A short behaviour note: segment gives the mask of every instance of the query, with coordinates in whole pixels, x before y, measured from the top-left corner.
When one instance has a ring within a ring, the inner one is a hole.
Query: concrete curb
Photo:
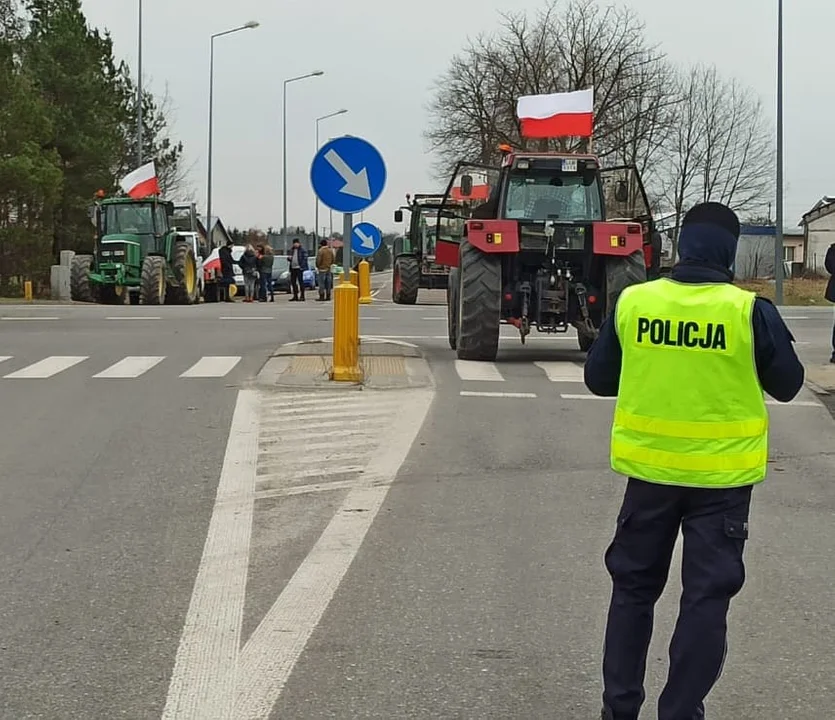
[[[287,391],[294,390],[395,390],[434,387],[434,381],[428,364],[417,346],[407,342],[362,336],[360,347],[360,363],[365,375],[363,382],[354,383],[330,381],[328,374],[332,355],[332,337],[283,344],[273,352],[256,378],[256,384],[264,388]]]

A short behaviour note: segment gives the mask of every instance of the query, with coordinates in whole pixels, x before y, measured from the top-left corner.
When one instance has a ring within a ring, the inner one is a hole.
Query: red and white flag
[[[155,169],[155,163],[152,161],[145,164],[128,174],[120,183],[121,188],[132,198],[139,199],[154,195],[160,195],[160,189]]]
[[[593,133],[593,103],[594,99],[593,88],[573,92],[526,96],[520,97],[517,103],[517,115],[521,123],[521,135],[527,138],[590,137]]]

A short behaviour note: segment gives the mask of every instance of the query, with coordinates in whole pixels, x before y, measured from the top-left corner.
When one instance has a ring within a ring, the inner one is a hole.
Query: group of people
[[[230,287],[235,284],[234,264],[241,268],[244,281],[244,302],[274,302],[274,290],[272,278],[274,263],[274,252],[269,244],[247,245],[244,252],[238,260],[234,259],[232,253],[233,241],[229,240],[218,250],[221,269],[221,299],[226,302],[233,302]],[[287,257],[289,263],[290,283],[292,294],[290,301],[305,301],[305,288],[303,275],[308,266],[308,252],[301,244],[299,239],[295,237]],[[335,263],[335,253],[324,238],[320,243],[315,263],[316,267],[319,301],[330,301],[333,284],[332,267]]]

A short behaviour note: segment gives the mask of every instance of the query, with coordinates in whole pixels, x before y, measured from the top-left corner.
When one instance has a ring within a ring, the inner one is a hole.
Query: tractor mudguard
[[[451,267],[458,267],[459,261],[459,243],[438,239],[435,248],[435,264]]]
[[[592,224],[593,238],[593,251],[595,255],[616,256],[628,256],[637,251],[643,252],[643,237],[641,225],[637,223],[596,222]]]
[[[466,236],[470,244],[482,252],[489,254],[497,254],[502,253],[506,254],[519,252],[520,248],[518,221],[513,220],[467,220],[466,225],[467,231]]]

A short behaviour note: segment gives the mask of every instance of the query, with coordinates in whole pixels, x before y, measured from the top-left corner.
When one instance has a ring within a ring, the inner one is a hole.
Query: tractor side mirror
[[[403,214],[402,210],[399,209],[395,211],[394,215],[394,219],[395,223],[402,223],[403,221]]]
[[[628,199],[628,187],[626,181],[621,180],[616,184],[615,195],[615,199],[619,202],[626,202]]]
[[[462,196],[467,197],[472,194],[473,186],[473,178],[469,174],[461,176],[461,192]]]

